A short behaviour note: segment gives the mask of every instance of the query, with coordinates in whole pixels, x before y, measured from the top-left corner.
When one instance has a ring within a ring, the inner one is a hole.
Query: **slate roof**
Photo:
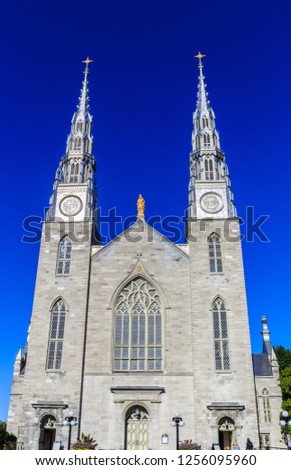
[[[253,361],[254,376],[273,376],[272,369],[267,354],[254,354],[252,355]]]

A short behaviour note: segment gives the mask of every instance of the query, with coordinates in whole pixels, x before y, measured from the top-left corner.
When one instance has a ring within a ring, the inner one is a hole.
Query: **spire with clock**
[[[78,105],[72,119],[70,134],[67,139],[66,152],[61,159],[56,175],[53,188],[53,193],[50,199],[50,206],[47,215],[47,220],[81,221],[86,220],[93,220],[97,197],[96,194],[96,186],[94,174],[96,165],[93,153],[92,118],[89,108],[88,83],[89,65],[92,61],[88,57],[83,62],[85,63],[84,78]]]
[[[195,56],[198,60],[199,77],[196,110],[193,115],[193,119],[194,129],[192,135],[192,150],[190,154],[190,173],[189,192],[188,219],[215,218],[221,218],[236,217],[236,212],[230,185],[230,180],[224,154],[220,147],[220,141],[218,132],[216,128],[214,111],[210,106],[206,89],[206,85],[204,80],[202,58],[206,56],[200,53]]]

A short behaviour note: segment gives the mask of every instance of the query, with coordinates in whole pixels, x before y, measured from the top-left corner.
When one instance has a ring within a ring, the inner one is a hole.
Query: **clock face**
[[[82,207],[82,201],[76,196],[65,196],[60,203],[60,211],[66,216],[74,216],[78,214],[81,211]]]
[[[200,202],[201,207],[205,212],[210,213],[217,213],[223,209],[223,202],[221,196],[218,194],[213,192],[209,192],[207,193],[206,193],[201,197]]]

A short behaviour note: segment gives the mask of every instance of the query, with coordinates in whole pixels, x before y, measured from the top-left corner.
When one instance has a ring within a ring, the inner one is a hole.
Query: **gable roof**
[[[159,238],[159,240],[166,243],[170,246],[175,250],[184,256],[184,257],[189,258],[189,257],[184,248],[185,246],[184,244],[182,249],[177,245],[172,242],[165,236],[153,227],[148,224],[143,218],[138,217],[135,223],[129,227],[115,238],[105,245],[104,246],[100,246],[97,252],[93,254],[93,258],[99,255],[99,253],[104,252],[107,248],[111,246],[122,238],[126,238],[126,234],[132,231],[136,228],[136,232],[134,233],[146,234],[146,231],[150,235],[154,236]]]

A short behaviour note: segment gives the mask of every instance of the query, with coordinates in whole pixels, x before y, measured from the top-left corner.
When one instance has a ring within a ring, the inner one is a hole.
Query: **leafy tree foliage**
[[[280,345],[274,348],[274,350],[277,358],[280,372],[280,385],[282,393],[282,409],[288,411],[290,417],[291,413],[291,349],[285,348]],[[291,428],[289,425],[288,432],[291,435]],[[283,427],[281,432],[284,432]]]
[[[12,450],[16,448],[16,443],[17,439],[15,435],[11,434],[6,431],[6,423],[2,421],[0,421],[0,450]]]
[[[291,349],[285,348],[282,346],[280,345],[275,347],[274,346],[274,350],[278,361],[280,371],[282,371],[287,367],[291,366]]]

